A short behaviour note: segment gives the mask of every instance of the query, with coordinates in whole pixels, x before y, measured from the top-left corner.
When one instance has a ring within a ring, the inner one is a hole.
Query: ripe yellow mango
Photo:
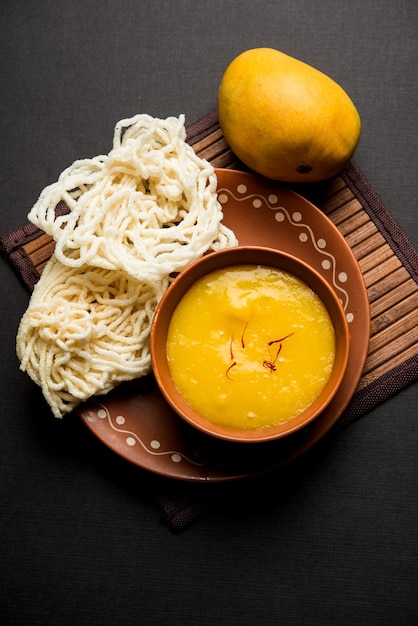
[[[331,78],[309,65],[279,51],[269,48],[255,48],[244,52],[234,59],[227,68],[220,83],[218,95],[218,115],[221,128],[228,145],[241,161],[256,172],[269,178],[291,183],[312,182],[326,179],[340,172],[352,156],[359,142],[361,131],[361,121],[358,111],[347,93]]]

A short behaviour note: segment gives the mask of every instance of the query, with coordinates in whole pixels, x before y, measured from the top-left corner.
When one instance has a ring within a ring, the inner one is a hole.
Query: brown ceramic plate
[[[307,427],[293,435],[280,440],[252,445],[218,440],[194,429],[178,417],[165,401],[152,376],[123,384],[105,396],[97,397],[79,406],[78,412],[84,422],[105,445],[129,461],[147,470],[168,477],[190,481],[224,481],[252,476],[280,467],[304,453],[322,438],[336,422],[348,404],[359,382],[367,354],[370,334],[370,317],[368,299],[364,281],[356,260],[344,238],[328,218],[307,200],[278,183],[254,175],[231,170],[218,169],[218,198],[223,207],[224,223],[235,231],[240,245],[257,245],[279,249],[299,257],[323,275],[340,297],[350,327],[351,343],[348,367],[341,387],[328,407]]]

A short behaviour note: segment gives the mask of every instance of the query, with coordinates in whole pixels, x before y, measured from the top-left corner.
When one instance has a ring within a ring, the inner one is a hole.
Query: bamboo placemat
[[[418,379],[418,253],[356,164],[352,160],[341,174],[328,181],[312,185],[292,186],[294,190],[308,198],[325,213],[343,235],[353,251],[364,277],[370,303],[371,319],[371,336],[369,350],[363,373],[354,398],[340,421],[342,425],[366,413],[387,398]],[[14,268],[29,290],[33,288],[54,248],[54,242],[50,237],[28,222],[23,227],[0,238],[0,246],[3,254]],[[213,111],[187,128],[188,142],[192,145],[198,155],[208,160],[216,167],[246,170],[229,148],[220,129],[216,111]],[[59,212],[66,207],[58,207]]]
[[[293,189],[310,200],[323,211],[341,232],[352,249],[363,274],[370,303],[371,319],[371,336],[368,355],[358,387],[347,408],[334,427],[334,432],[364,415],[388,398],[418,379],[418,252],[385,206],[372,186],[355,163],[351,161],[342,173],[329,181],[313,185],[292,186]],[[50,237],[28,222],[21,227],[0,237],[0,250],[30,292],[33,288],[54,248],[54,243]],[[175,533],[184,530],[204,515],[211,506],[214,495],[202,494],[201,489],[189,491],[175,481],[162,487],[157,499],[162,519]],[[187,128],[188,140],[199,156],[207,159],[216,167],[246,170],[228,147],[220,129],[216,111],[213,111]],[[59,206],[58,211],[65,210],[65,206]]]

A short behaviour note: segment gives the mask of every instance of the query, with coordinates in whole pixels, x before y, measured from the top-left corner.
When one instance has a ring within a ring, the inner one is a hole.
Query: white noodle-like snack
[[[185,140],[184,116],[162,120],[145,115],[140,115],[119,122],[115,128],[112,150],[108,154],[77,161],[63,172],[57,181],[44,189],[28,216],[30,220],[56,240],[55,251],[40,277],[19,327],[16,344],[21,366],[40,387],[55,416],[61,417],[92,396],[108,392],[122,381],[140,377],[150,373],[149,335],[153,312],[174,274],[208,251],[234,246],[238,243],[233,232],[222,224],[222,210],[217,198],[217,181],[214,169],[208,162],[198,157]],[[62,200],[71,212],[58,216],[55,210]]]
[[[20,322],[17,337],[17,354],[21,362],[21,367],[40,387],[55,416],[60,417],[74,409],[79,403],[98,393],[106,393],[122,381],[130,380],[149,373],[151,369],[149,351],[149,334],[151,321],[156,305],[167,286],[167,280],[153,283],[142,282],[130,277],[122,270],[110,270],[86,266],[75,268],[62,265],[53,254],[35,287],[30,303]]]
[[[129,275],[142,280],[158,280],[170,273],[179,271],[209,249],[228,247],[237,244],[233,233],[222,225],[222,211],[217,199],[216,189],[217,181],[213,166],[208,162],[198,157],[192,147],[187,144],[183,116],[161,120],[145,114],[119,121],[115,128],[113,148],[108,155],[77,161],[61,174],[57,182],[45,188],[29,214],[29,220],[53,237],[56,242],[55,254],[61,263],[78,268],[86,264],[109,269],[124,269]],[[70,208],[70,214],[56,217],[54,208],[63,199]]]

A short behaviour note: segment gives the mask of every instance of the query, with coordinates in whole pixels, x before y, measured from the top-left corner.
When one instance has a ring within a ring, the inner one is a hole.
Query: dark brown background
[[[6,624],[184,624],[197,625],[296,624],[418,624],[416,593],[418,545],[418,470],[417,385],[410,386],[338,434],[308,458],[294,476],[287,474],[278,482],[269,482],[265,496],[252,487],[237,486],[215,502],[205,517],[182,534],[174,534],[160,521],[153,478],[124,463],[95,440],[77,420],[54,421],[37,388],[19,371],[14,346],[16,329],[29,297],[8,265],[1,259],[0,553],[0,614]],[[0,235],[21,225],[40,191],[75,159],[108,152],[116,120],[142,112],[161,117],[185,113],[188,125],[216,107],[216,90],[225,66],[240,52],[250,47],[271,46],[311,63],[337,80],[352,96],[363,120],[363,134],[355,160],[416,247],[418,242],[416,152],[418,90],[416,82],[418,5],[412,1],[245,1],[96,0],[3,2],[0,7],[1,109],[1,188]]]

